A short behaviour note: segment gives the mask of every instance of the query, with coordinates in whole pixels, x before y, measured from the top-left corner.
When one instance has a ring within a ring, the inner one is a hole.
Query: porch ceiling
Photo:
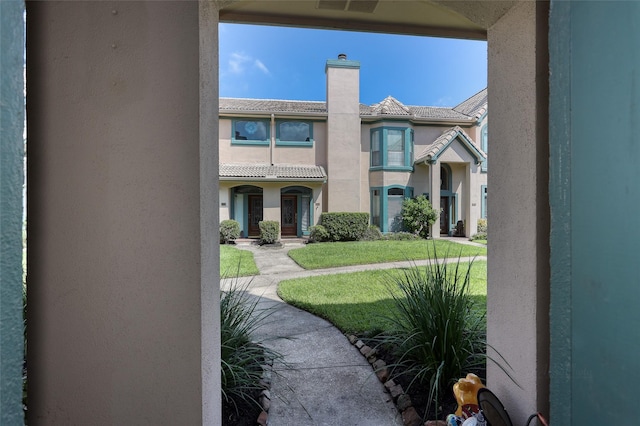
[[[221,22],[247,23],[362,31],[475,39],[486,40],[486,29],[494,23],[516,3],[515,1],[403,0],[215,0],[219,8],[219,17]]]

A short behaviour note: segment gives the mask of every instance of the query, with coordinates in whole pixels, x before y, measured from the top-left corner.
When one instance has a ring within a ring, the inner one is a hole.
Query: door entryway
[[[442,196],[440,200],[440,206],[441,210],[440,217],[440,231],[441,235],[448,235],[449,231],[450,217],[449,218],[450,210],[450,197],[446,196]]]
[[[248,195],[248,220],[249,224],[248,229],[248,237],[258,237],[260,234],[259,224],[263,219],[263,195]]]
[[[294,195],[281,195],[281,233],[283,237],[293,237],[297,236],[298,225],[297,220],[297,197]]]

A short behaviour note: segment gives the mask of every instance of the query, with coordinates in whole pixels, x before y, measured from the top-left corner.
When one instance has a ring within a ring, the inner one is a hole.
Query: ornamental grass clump
[[[258,309],[258,298],[253,299],[247,291],[249,283],[240,285],[236,279],[227,290],[221,291],[220,296],[221,341],[221,368],[223,411],[224,424],[233,424],[233,419],[238,416],[241,407],[254,406],[260,406],[257,399],[260,392],[264,387],[261,381],[263,374],[263,369],[262,365],[267,364],[280,357],[277,353],[254,341],[253,336],[257,328],[261,326],[273,311],[268,309]]]
[[[434,254],[427,267],[412,266],[397,274],[388,274],[387,283],[396,307],[387,318],[392,324],[391,328],[382,338],[382,343],[393,351],[397,361],[394,366],[394,373],[400,371],[407,377],[412,377],[409,387],[416,383],[429,388],[427,412],[433,402],[438,402],[455,381],[467,373],[484,367],[486,358],[486,338],[484,314],[478,313],[473,306],[473,300],[469,294],[470,274],[472,262],[462,267],[459,257],[456,264],[447,265],[438,261],[437,255]]]

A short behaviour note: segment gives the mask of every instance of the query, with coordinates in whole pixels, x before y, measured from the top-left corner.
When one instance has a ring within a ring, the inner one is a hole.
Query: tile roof
[[[255,180],[274,180],[323,181],[327,178],[327,174],[322,166],[314,165],[296,165],[278,164],[274,165],[262,164],[219,164],[219,175],[221,180],[244,180],[248,179]]]
[[[480,118],[487,110],[487,88],[479,92],[455,107],[415,106],[407,106],[390,95],[380,102],[372,105],[360,104],[359,108],[361,117],[406,117],[410,119],[466,121]],[[227,98],[220,98],[219,109],[221,114],[244,113],[258,113],[262,114],[283,113],[318,115],[323,116],[327,114],[326,102],[318,101],[277,100],[261,99]]]
[[[411,115],[411,111],[403,104],[396,99],[391,96],[389,96],[377,104],[371,105],[371,109],[374,114],[381,115],[408,116]]]
[[[469,120],[470,117],[462,113],[456,111],[450,108],[444,107],[418,106],[409,106],[410,110],[412,111],[416,118],[422,118],[429,119],[427,118],[438,119],[465,120]]]
[[[259,99],[229,98],[219,98],[219,108],[221,112],[263,112],[268,113],[275,112],[310,113],[327,114],[326,102],[318,101],[277,100]]]
[[[453,108],[453,110],[477,119],[487,111],[487,104],[488,100],[487,91],[487,87]]]
[[[431,144],[424,150],[415,157],[414,163],[418,163],[436,158],[443,152],[445,151],[452,141],[460,135],[465,143],[474,153],[478,161],[482,161],[486,158],[486,154],[479,149],[474,142],[464,130],[457,125],[446,130]]]

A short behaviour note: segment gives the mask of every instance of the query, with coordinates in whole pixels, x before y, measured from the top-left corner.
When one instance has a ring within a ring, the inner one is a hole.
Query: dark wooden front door
[[[256,237],[260,235],[259,222],[263,220],[263,195],[248,195],[248,219],[249,223],[248,236],[251,237]]]
[[[297,236],[297,197],[290,195],[283,195],[281,198],[281,232],[282,236]]]
[[[449,230],[449,225],[450,221],[449,214],[450,209],[449,206],[449,197],[441,197],[440,204],[441,211],[440,216],[440,234],[448,234]]]

